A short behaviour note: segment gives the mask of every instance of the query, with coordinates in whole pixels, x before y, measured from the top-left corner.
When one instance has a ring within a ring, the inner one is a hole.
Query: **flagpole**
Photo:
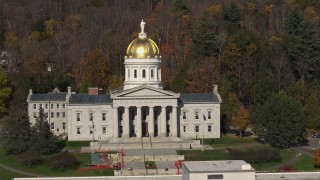
[[[202,138],[202,151],[204,151],[204,126],[205,116],[203,113],[203,120],[202,125],[203,129],[202,133],[203,131]]]

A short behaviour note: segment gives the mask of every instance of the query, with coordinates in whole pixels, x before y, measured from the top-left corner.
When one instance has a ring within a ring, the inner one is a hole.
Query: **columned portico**
[[[154,137],[154,108],[153,106],[149,106],[149,113],[148,126],[148,130],[149,136]]]

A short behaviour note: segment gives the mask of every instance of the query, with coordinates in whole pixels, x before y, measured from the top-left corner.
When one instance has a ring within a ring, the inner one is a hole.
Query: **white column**
[[[172,107],[172,113],[171,128],[171,136],[176,137],[177,137],[177,107]]]
[[[129,107],[124,107],[124,111],[123,122],[123,137],[128,138],[130,133],[129,124]]]
[[[136,127],[137,133],[136,131],[137,138],[141,138],[142,136],[142,125],[141,110],[141,106],[137,106],[137,116],[136,123]]]
[[[166,137],[166,133],[167,135],[166,130],[166,107],[162,107],[161,110],[161,127],[160,125],[161,135],[162,137]]]
[[[148,126],[148,130],[149,136],[154,137],[154,108],[155,107],[151,106],[149,108],[149,115]]]
[[[114,129],[113,134],[114,138],[118,138],[119,136],[119,127],[118,112],[118,107],[113,107],[114,113],[113,111],[114,116],[113,120],[114,126],[113,131]]]

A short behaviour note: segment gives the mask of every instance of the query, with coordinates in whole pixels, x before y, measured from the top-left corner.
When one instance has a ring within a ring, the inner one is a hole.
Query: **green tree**
[[[319,114],[320,110],[320,104],[319,97],[315,94],[317,93],[311,93],[307,98],[305,103],[304,110],[304,111],[306,115],[306,119],[308,124],[308,128],[317,129],[319,130],[320,128],[320,118]]]
[[[305,18],[303,12],[297,6],[289,10],[286,16],[284,24],[285,36],[285,51],[287,55],[291,58],[292,66],[297,77],[304,83],[306,79],[313,77],[319,72],[319,68],[316,67],[319,65],[320,53],[318,49],[320,48],[320,42],[318,37],[316,33],[316,29],[310,21]]]
[[[40,108],[39,114],[37,118],[36,119],[35,125],[32,128],[32,137],[31,142],[32,146],[31,147],[32,149],[37,151],[41,154],[51,154],[57,151],[58,149],[55,140],[56,139],[53,133],[51,132],[49,124],[42,108]]]
[[[217,25],[214,19],[214,18],[213,14],[206,12],[204,12],[198,20],[193,25],[191,31],[191,36],[192,42],[190,46],[191,50],[192,56],[196,58],[202,58],[211,56],[215,54],[218,50],[216,47],[217,33]]]
[[[236,3],[234,1],[230,3],[230,6],[224,5],[222,9],[222,14],[224,18],[224,19],[227,23],[227,29],[230,35],[231,34],[235,31],[236,33],[240,26],[240,22],[241,18],[239,10]]]
[[[190,8],[189,7],[185,1],[186,0],[174,0],[173,5],[173,11],[176,12],[184,12],[182,13],[186,14],[190,12]]]
[[[277,147],[283,148],[287,148],[296,145],[300,142],[305,139],[306,132],[305,130],[306,126],[305,117],[302,105],[298,101],[291,98],[281,93],[279,94],[273,94],[268,101],[261,106],[257,108],[255,112],[253,117],[255,120],[253,120],[256,133],[260,136],[263,135],[267,137],[269,141],[270,145]]]
[[[7,104],[8,100],[10,97],[11,93],[11,89],[9,80],[1,67],[0,68],[0,119],[7,110]]]
[[[29,118],[26,112],[26,107],[19,101],[14,100],[11,104],[10,107],[8,115],[5,119],[5,122],[3,127],[1,131],[0,141],[2,146],[6,153],[13,154],[17,154],[27,150],[29,147],[29,143],[31,136],[31,129],[30,125]]]

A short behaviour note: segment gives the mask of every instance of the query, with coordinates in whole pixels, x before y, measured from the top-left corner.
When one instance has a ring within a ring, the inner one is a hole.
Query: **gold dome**
[[[156,58],[160,57],[160,54],[159,49],[155,42],[152,40],[146,37],[139,37],[131,42],[128,47],[126,51],[126,54],[128,58]]]

